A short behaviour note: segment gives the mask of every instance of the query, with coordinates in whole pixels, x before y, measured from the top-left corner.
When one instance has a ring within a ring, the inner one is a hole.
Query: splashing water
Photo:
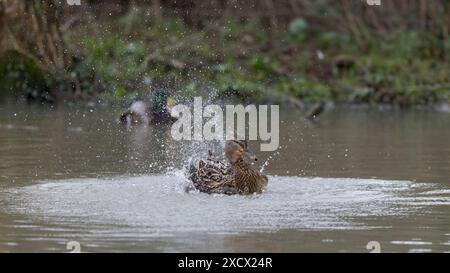
[[[383,251],[448,251],[449,236],[447,225],[449,218],[450,192],[448,188],[448,165],[445,160],[449,151],[446,147],[448,115],[432,119],[424,112],[392,117],[392,121],[400,129],[390,132],[388,140],[382,129],[387,125],[377,116],[356,115],[347,111],[323,121],[325,126],[285,123],[282,133],[284,148],[268,158],[260,170],[269,172],[269,186],[264,194],[251,196],[224,196],[184,191],[190,181],[186,180],[182,167],[195,158],[206,157],[209,149],[216,155],[223,155],[223,142],[174,141],[166,131],[155,128],[124,130],[114,122],[116,115],[110,111],[100,112],[94,115],[82,110],[78,114],[69,108],[56,113],[39,110],[41,114],[30,115],[30,120],[4,118],[15,109],[3,110],[0,116],[0,141],[7,141],[0,153],[0,252],[19,251],[66,250],[65,243],[72,240],[80,241],[85,251],[249,251],[366,251],[365,245],[368,240],[380,240]],[[414,246],[415,238],[433,245]],[[312,160],[316,163],[307,166],[307,171],[300,170],[303,164]],[[401,145],[405,135],[414,145]],[[429,126],[427,132],[416,134],[424,125]],[[352,179],[343,177],[367,178],[375,175],[380,179]],[[300,137],[285,140],[298,133],[299,127],[302,132]],[[38,131],[26,126],[37,126]],[[293,176],[282,176],[289,171]]]
[[[261,174],[269,164],[271,160],[273,160],[274,157],[279,155],[280,154],[279,150],[275,152],[270,155],[267,159],[262,165],[260,169]],[[281,149],[281,146],[280,147]]]
[[[265,194],[250,196],[236,196],[210,195],[202,193],[186,193],[185,187],[188,183],[182,170],[174,170],[166,174],[135,177],[119,177],[107,179],[76,179],[57,181],[43,181],[35,185],[7,190],[0,193],[0,197],[10,203],[5,209],[11,212],[29,214],[65,225],[71,225],[75,222],[79,225],[91,229],[104,231],[93,236],[119,235],[126,230],[137,236],[157,236],[163,234],[174,234],[179,232],[198,231],[211,233],[222,232],[237,232],[249,230],[271,231],[289,228],[314,230],[315,229],[370,229],[384,225],[389,226],[389,221],[373,225],[365,221],[365,217],[401,217],[433,205],[450,205],[450,197],[447,192],[442,193],[436,185],[414,183],[406,181],[389,181],[369,179],[354,179],[310,178],[271,176],[269,185]]]

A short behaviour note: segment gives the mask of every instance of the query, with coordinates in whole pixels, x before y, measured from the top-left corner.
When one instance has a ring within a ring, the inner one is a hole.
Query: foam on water
[[[54,181],[41,181],[34,185],[7,189],[0,194],[6,196],[9,212],[30,215],[36,222],[41,219],[67,225],[68,229],[83,227],[89,228],[91,236],[128,236],[149,237],[175,234],[179,232],[230,233],[249,231],[275,231],[283,229],[326,230],[349,229],[371,229],[380,227],[371,225],[364,220],[368,217],[406,216],[421,208],[437,204],[450,205],[450,196],[447,191],[441,192],[436,185],[403,181],[391,181],[367,179],[317,178],[289,177],[269,177],[269,185],[266,192],[260,195],[248,196],[233,196],[211,195],[195,192],[186,193],[185,189],[188,184],[180,170],[164,175],[152,175],[136,177],[117,177],[106,179],[78,179]]]

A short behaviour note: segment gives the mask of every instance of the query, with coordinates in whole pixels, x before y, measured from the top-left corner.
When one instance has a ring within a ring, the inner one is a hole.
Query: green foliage
[[[319,81],[303,77],[289,79],[288,78],[282,79],[277,85],[276,89],[288,94],[291,94],[297,97],[307,101],[314,101],[327,100],[332,99],[331,88],[325,84],[319,82]]]
[[[0,91],[9,92],[15,92],[16,95],[25,95],[36,98],[42,96],[44,92],[49,92],[49,77],[47,73],[40,68],[32,58],[15,50],[8,50],[0,58]]]
[[[307,38],[308,32],[308,25],[306,21],[302,18],[296,18],[289,24],[288,29],[289,36],[293,41],[298,42],[302,42]]]
[[[119,100],[140,97],[148,92],[153,82],[174,83],[171,87],[180,99],[188,99],[197,94],[228,96],[257,101],[264,101],[272,98],[274,93],[295,97],[307,101],[333,100],[345,102],[414,104],[433,102],[448,98],[449,66],[443,59],[449,52],[450,42],[429,34],[413,31],[397,31],[385,37],[374,35],[365,26],[358,26],[364,35],[357,37],[348,32],[326,29],[310,24],[303,18],[296,18],[275,34],[264,30],[256,19],[246,21],[230,18],[225,19],[221,25],[212,25],[199,29],[190,29],[177,18],[165,17],[158,23],[143,10],[133,10],[116,20],[105,19],[96,21],[96,26],[83,24],[66,35],[70,50],[84,52],[69,71],[81,80],[81,89],[94,94],[103,93],[108,99]]]
[[[117,98],[123,98],[126,94],[126,89],[122,86],[118,86],[114,91],[114,96]]]
[[[320,31],[316,33],[317,40],[322,50],[329,50],[333,51],[334,50],[352,50],[357,51],[356,44],[350,35],[346,33],[340,33],[332,31]]]

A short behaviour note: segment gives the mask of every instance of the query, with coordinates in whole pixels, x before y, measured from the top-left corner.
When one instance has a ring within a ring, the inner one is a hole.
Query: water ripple
[[[0,195],[6,195],[9,213],[27,214],[38,220],[52,221],[61,225],[76,226],[84,226],[90,230],[92,236],[109,236],[129,234],[131,236],[160,236],[183,232],[227,233],[247,231],[274,231],[284,229],[326,230],[353,230],[381,228],[369,223],[365,218],[382,217],[400,217],[409,215],[422,208],[437,205],[450,205],[448,190],[439,189],[437,185],[404,181],[390,181],[369,179],[315,178],[287,177],[271,177],[268,189],[264,194],[252,196],[224,196],[185,192],[186,182],[182,175],[176,173],[168,175],[155,175],[135,177],[120,177],[108,179],[80,179],[53,181],[43,181],[32,186],[9,188]]]

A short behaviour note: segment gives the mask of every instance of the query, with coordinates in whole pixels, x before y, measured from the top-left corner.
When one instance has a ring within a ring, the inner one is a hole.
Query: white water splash
[[[436,187],[431,184],[424,184],[419,187],[412,187],[413,182],[364,179],[335,179],[288,177],[269,177],[270,182],[266,192],[260,195],[246,196],[233,196],[211,195],[200,193],[186,193],[185,188],[187,183],[182,170],[173,170],[170,174],[135,177],[120,177],[109,179],[80,179],[57,181],[47,181],[31,186],[16,188],[0,195],[9,200],[8,210],[14,212],[61,223],[84,225],[90,229],[108,227],[101,234],[120,234],[125,229],[136,236],[170,234],[189,231],[215,233],[250,231],[267,231],[283,229],[333,230],[346,229],[370,229],[376,227],[364,222],[364,217],[395,217],[407,215],[420,208],[430,206],[436,203],[450,205],[450,197],[441,195],[431,198],[417,193],[432,190]]]

